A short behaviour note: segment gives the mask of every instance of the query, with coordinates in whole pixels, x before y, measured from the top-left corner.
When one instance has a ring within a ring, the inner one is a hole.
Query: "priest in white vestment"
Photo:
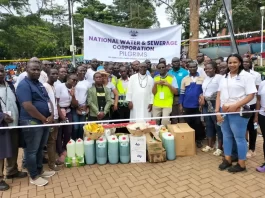
[[[141,63],[139,67],[139,73],[137,73],[131,76],[130,79],[127,91],[126,97],[126,101],[130,102],[129,103],[130,115],[130,119],[134,119],[132,120],[138,119],[135,121],[150,121],[151,119],[152,106],[154,97],[152,92],[152,88],[154,83],[153,78],[149,75],[147,75],[147,67],[146,63]],[[149,119],[141,120],[141,118],[151,118]]]

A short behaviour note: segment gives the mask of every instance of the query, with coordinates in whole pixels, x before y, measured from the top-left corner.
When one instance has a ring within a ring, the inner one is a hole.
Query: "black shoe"
[[[229,163],[225,158],[223,161],[219,166],[219,170],[223,171],[224,170],[232,166],[232,163]]]
[[[197,148],[202,148],[203,146],[202,141],[196,141],[196,144]]]
[[[7,179],[20,178],[24,178],[28,176],[29,175],[25,172],[19,171],[15,174],[11,175],[7,175],[6,177]]]
[[[2,181],[4,180],[0,181],[0,191],[5,191],[9,189],[10,188],[8,184],[4,181]]]
[[[246,171],[246,167],[242,168],[237,162],[237,164],[233,166],[228,169],[228,172],[233,173],[241,172]]]
[[[48,158],[47,160],[44,156],[43,158],[43,164],[48,164]]]

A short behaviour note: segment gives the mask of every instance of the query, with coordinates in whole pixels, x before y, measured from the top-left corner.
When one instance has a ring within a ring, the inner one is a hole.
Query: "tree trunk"
[[[189,0],[190,14],[190,34],[189,51],[189,58],[193,59],[191,60],[196,60],[196,59],[198,52],[199,48],[198,41],[192,41],[199,38],[199,14],[200,4],[200,0]]]

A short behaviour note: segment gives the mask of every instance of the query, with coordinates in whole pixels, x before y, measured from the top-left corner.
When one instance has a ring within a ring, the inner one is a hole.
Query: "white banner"
[[[160,58],[165,58],[167,61],[169,63],[173,57],[180,57],[181,41],[181,25],[163,28],[151,29],[140,29],[126,28],[108,25],[90,20],[84,18],[84,60],[90,60],[95,58],[101,61],[126,62],[131,62],[135,60],[138,60],[142,62],[147,59],[150,59],[152,63],[157,63]]]

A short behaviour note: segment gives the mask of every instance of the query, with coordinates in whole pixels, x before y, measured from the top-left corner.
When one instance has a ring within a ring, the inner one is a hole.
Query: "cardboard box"
[[[148,151],[147,153],[148,155],[148,160],[150,163],[154,163],[165,162],[167,160],[166,155],[166,151],[164,148],[162,151],[153,153]]]
[[[130,150],[133,151],[146,151],[146,136],[144,135],[140,136],[136,136],[130,135]]]
[[[160,152],[164,150],[162,143],[162,141],[156,133],[154,132],[155,133],[151,133],[145,134],[146,138],[147,150],[151,153]]]
[[[171,132],[174,136],[175,140],[176,156],[191,156],[196,155],[195,135],[195,130],[190,127],[187,123],[179,123],[181,124],[176,124],[168,125],[167,127],[170,133]]]
[[[146,150],[139,150],[135,151],[136,150],[132,151],[131,152],[131,163],[145,163],[146,161]]]

